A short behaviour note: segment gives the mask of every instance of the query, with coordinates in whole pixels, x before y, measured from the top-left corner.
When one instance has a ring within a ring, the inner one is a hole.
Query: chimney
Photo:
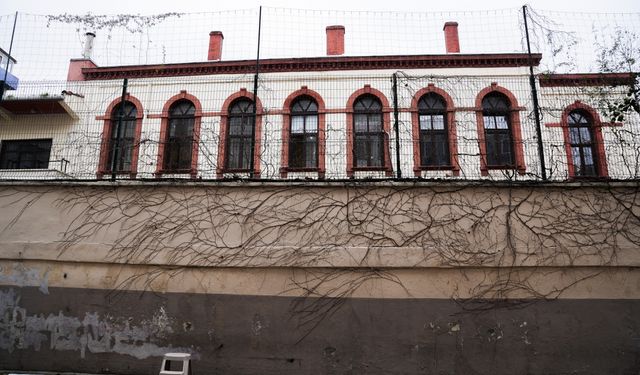
[[[213,31],[208,35],[210,36],[208,54],[208,60],[221,60],[222,48],[223,41],[224,37],[222,31]]]
[[[326,27],[327,43],[327,55],[344,55],[344,41],[345,27],[340,25],[335,25]]]
[[[458,31],[458,22],[445,22],[443,30],[444,30],[446,50],[447,53],[459,53],[460,51]]]
[[[84,59],[91,59],[91,54],[92,54],[94,38],[96,37],[96,34],[92,32],[87,32],[85,35],[85,40],[84,47],[82,55]]]

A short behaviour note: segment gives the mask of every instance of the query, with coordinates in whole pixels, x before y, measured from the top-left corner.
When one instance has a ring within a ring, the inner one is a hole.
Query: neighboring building
[[[222,60],[222,32],[211,32],[207,63],[97,67],[88,56],[71,60],[65,85],[25,85],[0,103],[0,186],[2,266],[0,356],[3,369],[152,374],[163,351],[191,351],[197,359],[193,367],[197,373],[448,373],[465,374],[630,373],[637,364],[640,298],[638,191],[640,117],[633,111],[611,122],[602,105],[623,98],[636,78],[631,74],[537,74],[542,142],[538,141],[528,69],[540,63],[540,54],[460,54],[456,22],[444,24],[446,55],[348,57],[343,55],[345,27],[327,26],[327,57],[261,60],[257,98],[253,93],[255,62]],[[124,78],[129,80],[122,104]]]

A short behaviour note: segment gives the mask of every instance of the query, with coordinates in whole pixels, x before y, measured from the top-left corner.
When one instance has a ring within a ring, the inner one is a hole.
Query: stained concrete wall
[[[605,299],[540,301],[527,305],[517,305],[515,300],[510,308],[492,309],[483,313],[465,313],[456,302],[446,299],[348,299],[330,316],[323,320],[307,335],[308,327],[299,327],[301,319],[290,316],[296,300],[290,297],[168,293],[164,294],[125,292],[115,294],[102,290],[63,288],[51,288],[48,296],[33,288],[5,288],[0,289],[2,308],[0,356],[3,369],[66,371],[70,370],[94,373],[158,374],[161,352],[180,350],[194,353],[193,374],[495,374],[636,374],[640,364],[640,302],[636,300],[611,300]]]
[[[640,237],[640,200],[637,185],[616,183],[544,185],[362,184],[224,184],[202,183],[166,184],[4,184],[0,189],[0,369],[74,371],[102,373],[151,374],[157,372],[162,352],[185,351],[193,353],[195,373],[252,374],[434,373],[441,374],[631,374],[640,364]]]

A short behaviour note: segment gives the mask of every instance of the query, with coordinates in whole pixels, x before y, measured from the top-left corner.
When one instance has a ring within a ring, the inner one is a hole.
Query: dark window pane
[[[515,165],[514,156],[514,146],[511,131],[510,117],[511,105],[509,99],[504,95],[496,91],[485,96],[482,101],[483,116],[485,131],[486,158],[488,167],[512,167]]]
[[[296,168],[317,168],[317,159],[318,145],[317,141],[318,121],[318,106],[314,99],[310,97],[303,96],[299,98],[293,103],[291,108],[292,114],[291,119],[289,145],[289,167]]]
[[[116,106],[111,115],[112,119],[111,124],[111,135],[106,170],[111,171],[113,164],[113,159],[117,154],[117,160],[115,160],[115,166],[116,172],[130,172],[134,148],[137,110],[135,106],[130,102],[125,102],[123,108],[123,116],[120,121],[120,105]]]
[[[168,171],[185,171],[191,168],[193,142],[193,131],[195,120],[195,107],[192,102],[185,100],[180,100],[172,105],[169,111],[169,119],[168,134],[165,143],[163,170]]]
[[[372,95],[367,94],[358,98],[354,104],[354,161],[355,167],[380,167],[384,166],[384,136],[382,112],[382,105],[379,99]]]
[[[9,140],[0,142],[0,169],[44,169],[48,168],[52,141],[51,139],[44,139],[40,140]]]
[[[446,110],[446,103],[444,99],[440,95],[433,93],[428,93],[420,99],[418,104],[418,108],[421,113],[434,111],[435,112],[442,112]]]
[[[574,167],[574,172],[576,176],[598,176],[596,160],[597,156],[594,149],[592,129],[592,122],[591,117],[585,112],[578,110],[571,112],[568,116],[567,120],[569,127],[569,141],[571,146],[571,156]]]
[[[485,96],[482,101],[482,105],[483,111],[488,112],[505,112],[510,110],[510,104],[508,98],[502,94],[497,92],[493,92]]]
[[[446,101],[441,96],[434,93],[429,93],[420,98],[418,105],[420,128],[420,160],[421,166],[430,167],[435,167],[446,166],[450,164],[447,122]],[[485,120],[485,127],[487,126]]]
[[[226,142],[227,144],[225,164],[225,169],[236,170],[248,170],[250,167],[251,154],[254,144],[252,137],[254,123],[253,106],[253,102],[247,99],[239,99],[232,103],[229,110],[228,129]]]

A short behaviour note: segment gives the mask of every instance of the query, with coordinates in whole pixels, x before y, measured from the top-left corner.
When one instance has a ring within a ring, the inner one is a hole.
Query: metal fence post
[[[541,176],[543,180],[547,180],[546,167],[545,165],[544,150],[542,138],[540,110],[533,66],[533,60],[531,50],[530,41],[527,18],[527,7],[525,4],[522,9],[523,13],[525,31],[527,44],[530,74],[529,78],[530,78],[531,93],[533,102],[536,128],[536,132],[538,143],[538,155],[540,160]]]
[[[402,176],[400,157],[399,117],[398,102],[397,77],[397,73],[393,73],[392,77],[393,87],[394,123],[395,138],[396,160],[396,169],[397,167],[396,178],[401,180]]]
[[[111,180],[114,181],[116,180],[118,159],[119,156],[121,132],[122,128],[122,123],[124,116],[124,106],[126,98],[128,82],[128,78],[124,78],[121,99],[118,112],[118,120],[116,126],[115,132],[116,138],[113,147],[113,153],[111,163]]]

